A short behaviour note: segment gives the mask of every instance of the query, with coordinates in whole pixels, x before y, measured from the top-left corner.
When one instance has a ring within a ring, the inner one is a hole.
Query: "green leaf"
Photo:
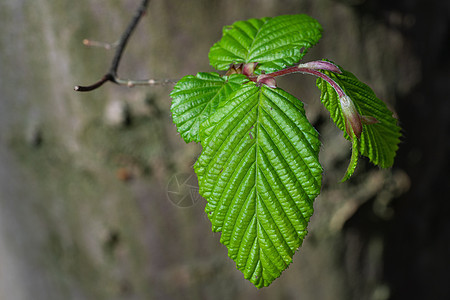
[[[216,73],[199,73],[195,76],[189,75],[184,77],[178,81],[170,95],[172,98],[172,104],[171,109],[173,121],[176,125],[181,137],[187,142],[195,141],[199,143],[199,130],[200,124],[214,112],[221,101],[227,98],[229,94],[249,80],[243,75],[234,74],[228,77],[222,77]]]
[[[363,123],[363,127],[358,149],[362,155],[368,157],[371,162],[383,168],[387,168],[393,165],[394,160],[400,139],[400,128],[397,124],[397,119],[394,118],[392,113],[382,101],[377,97],[370,87],[360,81],[351,73],[342,69],[342,74],[325,71],[322,71],[336,82],[354,102],[358,112],[362,116],[370,116],[377,119],[378,123],[368,125]],[[345,122],[338,96],[334,89],[322,79],[317,79],[317,85],[321,91],[321,101],[330,113],[331,117],[338,127],[343,131],[346,138],[352,140],[345,131]]]
[[[210,64],[218,70],[227,70],[232,63],[242,63],[259,62],[258,69],[268,72],[272,72],[299,62],[306,53],[309,48],[317,43],[321,36],[322,27],[316,20],[306,15],[285,15],[272,18],[252,19],[245,21],[239,21],[223,29],[223,38],[212,47],[209,54]]]
[[[242,271],[245,277],[258,287],[267,286],[285,270],[292,261],[294,253],[302,243],[307,232],[306,228],[313,211],[313,201],[320,192],[322,171],[318,158],[320,143],[317,132],[306,119],[302,103],[293,96],[280,89],[273,89],[263,85],[259,87],[251,81],[234,92],[200,128],[200,133],[203,150],[194,168],[198,176],[201,195],[208,200],[205,210],[212,223],[212,231],[222,231],[221,242],[228,247],[228,254],[236,263],[238,269]]]
[[[359,154],[359,141],[354,133],[353,132],[352,145],[352,152],[350,162],[348,166],[347,170],[341,182],[343,182],[349,179],[353,174],[356,168]]]

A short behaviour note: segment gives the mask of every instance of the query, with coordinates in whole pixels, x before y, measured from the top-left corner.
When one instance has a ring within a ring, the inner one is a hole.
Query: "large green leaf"
[[[321,36],[322,27],[316,20],[306,15],[285,15],[272,18],[251,19],[247,21],[238,21],[231,25],[224,28],[222,39],[213,46],[209,53],[210,64],[218,70],[226,70],[233,63],[242,63],[259,62],[258,69],[270,72],[279,70],[285,67],[299,62],[306,53],[309,48],[317,43]]]
[[[246,278],[259,287],[267,286],[281,274],[292,261],[294,253],[302,243],[309,220],[313,212],[313,201],[320,192],[322,171],[318,158],[320,143],[317,132],[306,119],[302,103],[294,97],[281,89],[272,89],[264,85],[260,86],[250,82],[234,92],[201,126],[200,134],[203,151],[194,167],[199,179],[200,192],[208,201],[205,210],[212,223],[212,231],[222,231],[221,242],[227,246],[229,255],[235,262]]]
[[[189,75],[184,77],[178,81],[170,95],[172,98],[172,104],[171,109],[173,121],[176,125],[181,137],[187,142],[195,141],[199,143],[199,128],[201,123],[214,112],[221,101],[227,98],[230,93],[241,86],[248,79],[243,75],[234,74],[228,77],[223,77],[216,73],[199,73],[195,76]]]
[[[370,116],[377,119],[378,123],[367,125],[363,123],[363,128],[358,147],[359,152],[364,156],[368,157],[374,164],[384,168],[392,166],[400,140],[400,128],[397,124],[397,119],[394,118],[392,112],[387,107],[374,93],[370,87],[360,81],[351,73],[344,70],[342,74],[325,71],[322,71],[336,82],[352,100],[361,116]],[[345,131],[345,122],[338,95],[332,87],[322,79],[317,79],[317,85],[321,91],[321,100],[330,113],[331,117],[338,127],[343,131],[346,138],[351,139]]]

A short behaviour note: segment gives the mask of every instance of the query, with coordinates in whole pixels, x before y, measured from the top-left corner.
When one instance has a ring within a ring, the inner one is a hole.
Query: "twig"
[[[169,79],[155,79],[135,80],[131,80],[121,79],[116,77],[115,79],[115,83],[121,85],[125,85],[129,87],[131,87],[143,85],[159,85],[174,84],[178,81],[177,80]]]
[[[83,43],[85,46],[96,47],[101,47],[107,50],[109,50],[117,47],[118,46],[120,41],[117,41],[113,43],[108,43],[92,40],[85,39],[84,38]]]
[[[144,15],[150,0],[143,0],[134,17],[123,34],[121,38],[111,66],[109,71],[112,75],[116,76],[117,71],[121,58],[126,46],[129,39],[131,35],[137,26],[142,16]]]
[[[86,86],[82,86],[78,85],[74,87],[75,91],[86,92],[94,90],[100,87],[105,83],[109,81],[121,85],[125,85],[130,87],[138,85],[153,85],[174,83],[174,80],[157,80],[153,79],[139,80],[129,80],[121,79],[117,76],[117,72],[122,55],[126,47],[128,41],[138,24],[140,20],[145,13],[149,4],[150,0],[143,0],[137,10],[133,18],[121,37],[117,44],[116,51],[114,56],[110,67],[108,71],[101,79],[94,83],[90,85]],[[83,42],[86,44],[86,40]]]

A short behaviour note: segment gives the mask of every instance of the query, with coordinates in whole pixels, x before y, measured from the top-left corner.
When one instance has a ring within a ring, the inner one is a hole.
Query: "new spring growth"
[[[266,74],[262,74],[257,77],[256,82],[261,85],[262,84],[266,85],[271,88],[277,88],[276,81],[272,76]]]
[[[353,137],[352,131],[358,139],[361,137],[362,129],[362,123],[361,118],[352,100],[345,94],[339,97],[339,99],[345,121],[345,125],[347,134],[351,137]]]
[[[254,62],[256,63],[247,63],[231,64],[230,67],[225,75],[228,76],[234,74],[242,74],[247,76],[248,77],[253,76],[253,74],[255,70],[258,63]]]
[[[325,70],[341,74],[342,73],[340,69],[334,64],[330,62],[322,60],[320,61],[313,61],[302,64],[298,64],[297,67],[297,68],[301,69],[303,68],[317,70]]]
[[[354,103],[351,99],[337,83],[325,74],[318,71],[319,70],[324,70],[336,73],[342,74],[341,70],[337,66],[330,62],[326,61],[312,61],[304,64],[300,64],[296,67],[303,73],[308,73],[314,75],[323,79],[331,85],[338,95],[345,121],[346,132],[352,139],[354,135],[360,140],[363,128],[362,124],[372,124],[379,123],[377,119],[371,116],[360,116]]]
[[[260,85],[264,84],[272,88],[277,88],[275,77],[286,75],[292,73],[299,73],[312,75],[320,78],[324,80],[335,90],[338,95],[345,122],[346,132],[353,139],[354,135],[360,140],[363,128],[362,124],[374,124],[379,122],[375,117],[360,115],[353,101],[345,92],[342,87],[338,85],[335,81],[322,71],[327,71],[340,74],[342,74],[342,72],[337,65],[325,60],[321,60],[319,61],[313,61],[286,68],[272,73],[266,74],[254,75],[254,72],[257,66],[257,63],[248,63],[232,64],[229,69],[226,75],[236,74],[245,74],[250,80],[255,82]]]
[[[342,110],[345,120],[345,125],[347,134],[352,138],[352,131],[358,139],[360,139],[363,127],[361,126],[364,124],[368,124],[366,125],[378,123],[378,121],[375,117],[369,116],[363,116],[359,114],[352,100],[344,93],[339,99]]]
[[[330,62],[326,61],[313,61],[308,63],[300,64],[296,67],[303,72],[310,73],[323,79],[329,83],[337,93],[339,97],[340,104],[344,116],[346,131],[351,138],[355,135],[358,139],[361,137],[362,129],[362,120],[360,115],[357,110],[355,105],[351,99],[338,84],[327,75],[317,71],[318,70],[325,70],[341,74],[341,70],[337,66]]]
[[[246,77],[252,76],[258,64],[259,63],[256,62],[252,63],[247,63],[243,65],[242,70],[242,74],[248,76]]]
[[[276,88],[276,82],[274,78],[274,77],[265,74],[261,74],[256,77],[256,83],[260,85],[264,84],[271,88]],[[257,62],[253,63],[249,63],[243,64],[242,69],[242,74],[247,76],[250,80],[255,81],[255,79],[254,72],[258,64]]]
[[[234,74],[242,74],[248,77],[250,80],[255,82],[260,85],[266,85],[271,88],[276,88],[276,82],[274,78],[275,77],[268,74],[253,75],[258,63],[256,62],[252,63],[249,63],[231,64],[230,67],[227,72],[226,75],[227,76]]]

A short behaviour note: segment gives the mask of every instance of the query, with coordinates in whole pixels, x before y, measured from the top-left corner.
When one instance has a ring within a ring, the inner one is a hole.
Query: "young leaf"
[[[170,95],[172,98],[172,104],[171,109],[173,121],[176,125],[181,136],[187,143],[192,141],[199,142],[199,125],[214,112],[221,101],[227,98],[230,93],[241,86],[244,82],[249,80],[244,75],[234,74],[227,77],[222,77],[216,73],[199,73],[195,76],[189,75],[184,77],[178,81]]]
[[[259,288],[268,285],[280,275],[291,263],[294,253],[301,244],[307,232],[306,228],[313,211],[313,201],[320,192],[322,171],[318,158],[320,143],[317,132],[306,118],[302,103],[297,99],[283,90],[270,88],[265,85],[258,86],[251,81],[234,92],[201,126],[200,133],[203,151],[194,167],[199,179],[200,192],[208,201],[205,211],[212,223],[212,231],[222,231],[221,242],[227,246],[229,256],[236,262],[237,268],[243,272],[244,276]]]
[[[348,166],[347,170],[344,176],[341,181],[343,182],[349,179],[353,174],[356,168],[359,154],[359,140],[353,132],[352,143],[352,152],[350,162]]]
[[[359,142],[358,151],[364,156],[368,157],[371,162],[383,168],[387,168],[392,166],[400,140],[400,128],[397,124],[397,120],[392,115],[392,113],[367,85],[361,82],[351,73],[343,70],[342,74],[325,71],[322,72],[326,74],[340,86],[353,102],[361,118],[362,124],[362,133]],[[346,133],[345,122],[338,95],[332,87],[322,79],[317,79],[317,85],[321,92],[321,101],[330,113],[331,117],[338,127],[343,131],[346,138],[351,140],[350,136]]]
[[[231,25],[224,28],[222,39],[213,46],[209,53],[210,64],[218,70],[227,70],[232,63],[243,63],[258,62],[258,69],[268,72],[276,71],[293,64],[298,63],[310,47],[316,44],[321,37],[322,27],[316,20],[306,15],[285,15],[272,18],[252,19],[245,21],[238,21]]]

